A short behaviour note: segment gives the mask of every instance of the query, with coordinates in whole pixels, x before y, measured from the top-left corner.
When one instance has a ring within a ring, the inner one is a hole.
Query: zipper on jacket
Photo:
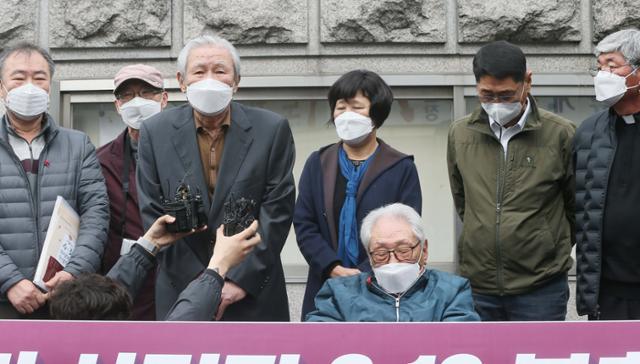
[[[395,301],[394,306],[396,310],[396,322],[400,322],[400,301],[402,297],[414,287],[413,285],[406,291],[401,294],[396,296],[396,295],[391,294],[373,283],[371,283],[370,286],[373,287],[380,292],[385,295],[390,297]],[[414,284],[425,274],[426,270],[425,269],[418,277],[414,283]]]
[[[504,152],[504,148],[498,140],[500,146],[498,158],[498,165],[496,189],[496,220],[495,227],[496,231],[495,238],[496,260],[496,274],[497,286],[499,295],[503,295],[504,292],[502,272],[502,256],[501,251],[500,236],[502,205],[503,194],[505,178],[506,160]]]
[[[38,172],[36,178],[35,198],[36,208],[36,235],[37,241],[36,248],[37,256],[36,258],[38,261],[41,253],[39,233],[40,226],[39,225],[39,218],[41,213],[40,209],[41,205],[39,202],[39,197],[41,193],[41,183],[40,183],[42,175],[44,172],[44,167],[45,153],[48,148],[49,144],[43,134],[43,138],[45,138],[45,144],[43,148],[40,153],[38,161],[39,165],[38,168]]]

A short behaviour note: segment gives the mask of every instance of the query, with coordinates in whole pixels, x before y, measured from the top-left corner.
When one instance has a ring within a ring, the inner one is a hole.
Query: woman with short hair
[[[360,242],[358,231],[363,218],[371,210],[392,203],[400,202],[410,206],[420,213],[422,205],[421,189],[413,157],[397,151],[376,136],[389,114],[393,100],[393,94],[390,88],[378,74],[365,70],[355,70],[342,75],[330,88],[328,98],[331,111],[331,120],[341,141],[321,148],[310,155],[306,162],[298,186],[299,195],[295,206],[293,223],[299,248],[310,266],[308,276],[301,318],[314,309],[314,297],[326,279],[357,274],[371,271],[367,254]]]

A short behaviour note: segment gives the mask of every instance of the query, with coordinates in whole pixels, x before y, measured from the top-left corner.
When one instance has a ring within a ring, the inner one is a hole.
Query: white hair
[[[636,29],[625,29],[613,33],[607,36],[599,42],[595,48],[596,57],[603,53],[620,52],[628,63],[632,65],[640,65],[640,30]]]
[[[420,215],[411,207],[400,203],[394,203],[372,210],[363,220],[360,233],[361,240],[368,255],[371,236],[371,231],[379,219],[389,217],[401,219],[407,222],[411,227],[413,233],[419,241],[422,247],[425,240],[425,234]]]
[[[236,49],[229,41],[216,35],[202,35],[188,41],[180,52],[177,61],[177,69],[183,77],[186,73],[187,61],[190,52],[194,49],[206,46],[220,47],[228,50],[231,55],[233,61],[235,77],[236,82],[240,80],[240,58]]]

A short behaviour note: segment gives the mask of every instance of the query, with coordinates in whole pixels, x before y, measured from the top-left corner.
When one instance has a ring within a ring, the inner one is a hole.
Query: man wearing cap
[[[102,273],[108,272],[117,261],[121,254],[125,254],[136,240],[144,234],[138,203],[135,175],[137,163],[137,150],[140,127],[143,121],[160,112],[167,104],[168,96],[164,88],[162,75],[156,68],[141,64],[124,66],[115,76],[114,83],[115,106],[127,128],[112,141],[99,148],[97,154],[106,181],[110,204],[110,222],[107,242],[102,263]],[[155,320],[153,283],[155,278],[151,273],[147,278],[142,289],[136,298],[132,312],[132,318],[139,320]]]

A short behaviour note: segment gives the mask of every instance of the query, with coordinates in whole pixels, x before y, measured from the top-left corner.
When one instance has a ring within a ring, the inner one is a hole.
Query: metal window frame
[[[459,74],[427,74],[423,75],[381,75],[394,90],[395,99],[444,99],[453,101],[453,120],[459,119],[471,111],[466,109],[465,98],[476,96],[475,81],[473,75]],[[242,78],[236,100],[279,100],[283,101],[304,100],[321,100],[326,99],[327,88],[339,78],[336,74],[326,76],[246,76]],[[113,102],[113,81],[109,79],[97,80],[63,80],[54,83],[55,87],[52,91],[52,105],[59,105],[60,123],[66,127],[73,128],[72,109],[73,104],[82,103],[90,103]],[[532,93],[537,96],[594,96],[592,77],[585,73],[583,74],[544,74],[534,75]],[[454,212],[454,262],[434,262],[429,265],[446,271],[454,272],[457,267],[457,242],[462,226],[460,221]],[[165,88],[168,92],[170,101],[186,101],[186,96],[181,92],[177,79],[165,79]],[[287,270],[287,282],[303,282],[306,278],[306,267],[291,266]]]

